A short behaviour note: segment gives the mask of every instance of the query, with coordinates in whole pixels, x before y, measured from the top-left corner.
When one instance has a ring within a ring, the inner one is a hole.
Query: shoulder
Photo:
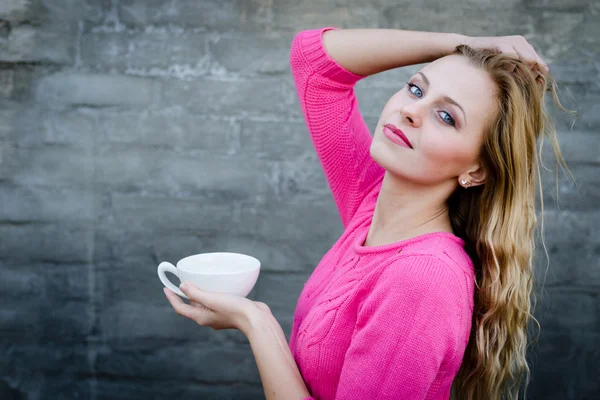
[[[460,274],[457,269],[448,258],[434,253],[414,253],[410,251],[403,252],[389,260],[386,264],[379,267],[377,273],[377,284],[392,284],[401,285],[405,287],[409,286],[416,290],[425,291],[436,291],[442,289],[450,289],[458,284]]]
[[[458,237],[450,233],[443,232],[433,233],[434,234],[423,235],[413,241],[402,250],[401,254],[406,257],[411,256],[417,259],[421,258],[426,259],[437,259],[441,265],[459,275],[466,273],[468,275],[473,275],[474,269],[474,264],[464,248],[464,241]]]
[[[441,235],[417,241],[403,248],[401,252],[390,258],[373,270],[368,283],[369,291],[376,287],[403,290],[409,288],[416,295],[451,298],[463,306],[472,307],[472,299],[474,292],[474,272],[473,263],[462,246],[460,241],[453,240],[450,236]]]

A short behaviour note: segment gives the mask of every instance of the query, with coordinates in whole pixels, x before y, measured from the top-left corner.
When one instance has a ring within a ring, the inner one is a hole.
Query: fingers
[[[516,59],[520,59],[520,56],[516,51],[513,45],[511,44],[502,44],[497,47],[497,50],[500,52]]]
[[[548,73],[549,71],[549,67],[547,64],[541,57],[534,48],[529,42],[525,42],[529,50],[531,55],[534,59],[537,66],[539,67],[538,70],[543,73]]]
[[[536,62],[535,58],[527,48],[523,46],[514,46],[514,51],[518,54],[518,58],[524,63],[531,69],[535,69]]]
[[[174,309],[176,313],[183,316],[194,320],[197,315],[197,309],[193,305],[189,305],[184,302],[178,295],[166,288],[163,288],[168,300]]]
[[[537,75],[535,79],[536,83],[542,91],[543,90],[544,90],[546,86],[546,75],[541,72],[537,72]]]
[[[539,71],[546,74],[549,73],[549,67],[547,64],[535,50],[531,44],[527,43],[528,46],[532,55],[535,59],[535,62],[537,66]]]
[[[191,301],[202,304],[209,308],[214,308],[210,306],[212,301],[211,297],[206,295],[205,292],[196,287],[195,285],[189,282],[185,282],[180,285],[180,289],[189,299]]]
[[[532,45],[522,36],[517,36],[514,41],[515,42],[513,46],[515,52],[519,55],[519,59],[520,59],[534,71],[538,71],[544,74],[549,73],[549,68],[548,66],[536,51]]]
[[[500,52],[514,58],[518,59],[528,66],[529,69],[535,72],[539,72],[543,75],[549,74],[549,68],[548,66],[530,43],[522,36],[505,36],[507,37],[489,38],[487,46],[495,48]]]
[[[213,311],[196,302],[190,301],[190,305],[186,304],[178,295],[166,288],[163,288],[168,300],[174,309],[176,313],[194,321],[202,326],[210,326],[214,323],[213,316],[214,315]]]

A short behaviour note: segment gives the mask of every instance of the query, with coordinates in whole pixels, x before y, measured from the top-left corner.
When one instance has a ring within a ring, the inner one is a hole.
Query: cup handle
[[[158,275],[161,281],[167,288],[181,296],[187,299],[188,298],[179,288],[172,284],[170,280],[166,276],[165,272],[170,272],[178,277],[178,271],[176,267],[170,263],[165,261],[161,263],[158,267]]]

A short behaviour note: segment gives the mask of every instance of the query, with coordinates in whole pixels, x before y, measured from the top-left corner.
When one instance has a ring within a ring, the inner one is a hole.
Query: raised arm
[[[434,61],[453,52],[456,46],[467,42],[468,37],[463,35],[451,33],[440,33],[385,29],[340,29],[324,32],[323,37],[323,44],[328,54],[345,69],[359,75],[367,76],[395,68]]]
[[[452,52],[455,46],[461,43],[462,35],[375,29],[341,29],[327,27],[299,32],[292,43],[290,57],[290,65],[302,111],[317,154],[320,160],[344,227],[348,224],[367,192],[384,175],[384,170],[370,157],[371,132],[359,110],[358,102],[354,92],[355,84],[368,75],[401,66],[429,61]]]
[[[368,76],[391,69],[416,64],[430,62],[452,53],[457,45],[465,44],[475,48],[492,48],[520,59],[532,68],[539,70],[541,74],[549,73],[549,68],[547,64],[525,38],[519,35],[492,37],[474,37],[451,33],[441,33],[386,29],[343,29],[345,30],[328,31],[323,34],[324,47],[330,56],[345,69],[359,75]]]

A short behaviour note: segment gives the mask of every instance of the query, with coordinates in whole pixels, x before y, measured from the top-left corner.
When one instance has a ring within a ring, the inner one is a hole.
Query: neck
[[[399,179],[386,171],[378,198],[366,242],[377,242],[381,244],[385,244],[407,239],[423,234],[442,231],[452,233],[452,230],[446,200],[454,188],[453,183],[430,186],[418,185]]]

